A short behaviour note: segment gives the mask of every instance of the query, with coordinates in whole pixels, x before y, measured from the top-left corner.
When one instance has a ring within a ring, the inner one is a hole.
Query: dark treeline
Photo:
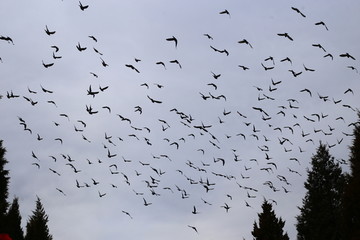
[[[311,169],[307,169],[307,179],[304,185],[307,191],[299,208],[301,214],[296,217],[297,221],[296,226],[298,240],[356,240],[360,239],[360,124],[360,113],[358,113],[359,120],[354,124],[353,137],[353,141],[350,147],[350,153],[348,161],[350,165],[350,173],[343,172],[339,163],[330,155],[328,147],[321,142],[315,153],[311,159]],[[48,217],[38,196],[35,209],[26,224],[26,234],[24,234],[21,224],[21,215],[20,215],[18,198],[15,197],[11,203],[8,202],[9,171],[4,168],[7,162],[5,158],[6,149],[2,146],[2,142],[0,139],[0,234],[8,234],[12,240],[52,240],[52,236],[47,225],[48,221]],[[251,232],[254,240],[289,240],[288,234],[284,230],[285,221],[277,217],[270,202],[265,199],[262,205],[262,212],[258,214],[258,223],[255,221]]]
[[[356,240],[360,239],[360,113],[358,113],[359,120],[355,123],[353,133],[353,141],[350,147],[350,155],[348,161],[350,165],[350,173],[343,172],[339,163],[330,155],[328,147],[321,142],[316,152],[311,159],[311,169],[307,169],[307,179],[304,186],[307,191],[305,196],[302,201],[303,205],[299,207],[300,215],[296,216],[297,221],[296,226],[298,240]],[[277,217],[272,209],[272,204],[265,200],[262,206],[263,212],[259,214],[259,225],[255,221],[252,234],[255,240],[270,240],[289,239],[288,234],[283,232],[285,221]]]
[[[5,155],[6,151],[2,144],[2,140],[0,140],[0,240],[1,238],[1,234],[7,234],[13,240],[52,240],[52,236],[49,232],[48,225],[47,227],[48,218],[47,214],[46,214],[40,199],[39,196],[36,201],[36,205],[35,209],[32,213],[27,222],[26,227],[26,232],[25,236],[21,224],[21,220],[22,220],[19,209],[19,202],[17,197],[14,198],[11,204],[8,201],[8,187],[10,178],[9,177],[9,171],[4,168],[7,162]]]

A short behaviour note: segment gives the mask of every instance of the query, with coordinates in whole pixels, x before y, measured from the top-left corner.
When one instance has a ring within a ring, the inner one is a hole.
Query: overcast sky
[[[19,197],[24,230],[27,218],[35,207],[36,196],[40,197],[49,216],[49,227],[54,239],[174,239],[252,239],[251,232],[264,198],[271,200],[277,215],[286,220],[285,230],[292,240],[296,238],[295,218],[305,192],[303,186],[311,157],[321,141],[330,147],[330,153],[340,162],[348,159],[353,122],[357,121],[356,110],[359,106],[360,80],[359,70],[360,34],[358,30],[360,3],[354,0],[344,1],[203,1],[145,1],[83,1],[81,5],[89,7],[81,11],[78,1],[60,0],[13,1],[5,0],[0,2],[0,14],[3,20],[0,29],[0,96],[1,123],[0,136],[7,151],[6,157],[10,171],[9,202],[15,196]],[[348,53],[350,57],[339,56]]]

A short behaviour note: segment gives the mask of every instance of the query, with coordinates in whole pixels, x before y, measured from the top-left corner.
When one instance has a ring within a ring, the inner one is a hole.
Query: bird
[[[197,211],[195,206],[193,206],[192,214],[198,214],[200,212]]]
[[[188,227],[193,229],[197,234],[198,232],[198,231],[196,227],[189,225],[187,225]]]
[[[273,85],[275,86],[281,83],[282,81],[273,82],[275,81],[271,78],[272,84]]]
[[[351,93],[354,95],[354,93],[352,89],[350,88],[348,88],[344,93],[344,94]]]
[[[213,83],[210,83],[206,85],[214,87],[215,90],[217,90],[217,85]],[[204,95],[203,94],[203,96],[204,96]],[[209,95],[209,97],[210,97],[210,96]]]
[[[321,44],[312,44],[312,46],[317,47],[321,49],[325,52],[326,52],[326,51]]]
[[[173,36],[169,38],[166,38],[166,41],[173,41],[175,45],[175,48],[177,48],[178,42],[177,38]]]
[[[213,40],[213,37],[208,34],[202,34],[208,38],[208,39]]]
[[[290,58],[288,57],[285,58],[279,61],[281,62],[285,62],[286,61],[290,62],[291,66],[292,64],[292,62]]]
[[[319,26],[320,25],[324,26],[327,31],[328,31],[328,27],[327,26],[323,21],[318,21],[320,22],[316,22],[315,25]]]
[[[214,79],[218,79],[221,75],[222,74],[216,74],[213,72],[211,72]]]
[[[329,53],[323,56],[324,58],[329,57],[330,57],[332,61],[333,59],[333,55]]]
[[[106,193],[102,193],[99,191],[98,190],[98,194],[101,199],[103,197],[107,194]]]
[[[153,103],[161,104],[162,102],[163,101],[156,100],[152,98],[147,95],[147,98]]]
[[[90,72],[90,74],[97,78],[98,78],[98,75],[92,72]]]
[[[112,158],[117,156],[117,154],[111,154],[109,148],[108,151],[108,155],[107,153],[108,158]]]
[[[166,71],[166,67],[164,62],[160,61],[156,62],[157,65],[162,65]]]
[[[260,111],[260,112],[266,114],[264,115],[269,116],[269,114],[265,112],[262,108],[256,107],[251,107],[255,110]]]
[[[250,68],[242,65],[238,65],[238,67],[242,68],[244,71],[246,70],[250,70],[248,69]]]
[[[11,37],[7,36],[8,37],[2,36],[0,36],[0,40],[3,40],[9,42],[7,43],[12,43],[14,46],[14,43]]]
[[[32,165],[36,166],[39,170],[40,168],[40,164],[36,163],[32,163]]]
[[[87,36],[92,39],[96,42],[98,41],[97,38],[92,35],[89,35],[91,36]]]
[[[298,8],[292,7],[290,8],[295,11],[301,15],[301,16],[305,18],[306,17]]]
[[[58,188],[55,189],[57,190],[65,196],[67,195],[63,192],[64,191]]]
[[[94,47],[93,46],[93,50],[97,53],[102,56],[103,54]]]
[[[221,15],[226,14],[230,17],[231,17],[231,16],[228,10],[226,9],[224,10],[219,12],[219,14],[223,14]]]
[[[299,91],[302,92],[307,92],[310,96],[311,97],[312,97],[312,93],[309,89],[305,88]]]
[[[86,47],[81,47],[80,42],[78,42],[78,45],[77,43],[76,48],[79,49],[77,50],[81,52],[86,50],[88,48]]]
[[[226,211],[227,213],[228,211],[228,210],[232,207],[228,206],[227,202],[226,204],[225,202],[223,206],[220,207],[223,207]]]
[[[58,52],[59,51],[59,47],[55,45],[53,45],[50,47],[55,49],[55,52]]]
[[[102,65],[103,66],[105,67],[110,66],[100,57]]]
[[[288,35],[288,33],[284,32],[286,33],[279,33],[276,35],[281,36],[282,36],[289,39],[289,40],[293,41],[293,38]]]
[[[93,186],[94,184],[95,186],[99,184],[101,182],[96,181],[95,179],[91,178],[93,182]]]
[[[51,168],[49,168],[50,171],[59,176],[60,176],[62,175],[55,170]]]
[[[353,60],[356,60],[353,56],[348,53],[344,53],[339,55],[340,57],[344,57],[349,58]]]
[[[269,67],[266,67],[262,62],[261,64],[265,71],[266,71],[274,69],[274,67],[273,66]]]
[[[303,66],[306,72],[307,71],[314,72],[316,70],[309,68],[307,68],[303,63]]]
[[[129,216],[132,220],[133,218],[130,214],[129,212],[122,210],[122,213],[127,214],[125,215]]]
[[[168,61],[171,63],[174,63],[178,65],[181,70],[182,67],[178,60],[175,59],[175,60]]]
[[[52,57],[53,55],[53,59],[61,59],[63,57],[61,56],[56,56],[54,52],[53,51]]]
[[[44,63],[44,61],[42,61],[42,65],[46,68],[52,67],[54,64],[55,63]]]
[[[251,44],[245,39],[241,40],[237,42],[241,44],[246,44],[251,48],[253,48]]]
[[[296,77],[300,75],[301,74],[302,74],[301,70],[300,72],[296,72],[293,70],[287,70],[292,73],[294,77]]]
[[[224,53],[225,53],[228,57],[229,53],[226,49],[220,50],[210,45],[210,49],[211,47],[215,52]]]
[[[132,65],[130,64],[125,64],[125,66],[137,72],[138,73],[140,73],[140,71]]]
[[[82,11],[83,11],[89,7],[89,5],[83,5],[79,0],[79,6]]]
[[[355,70],[356,72],[357,74],[358,72],[357,68],[353,67],[355,66],[348,66],[346,67],[352,70]]]
[[[275,62],[273,57],[271,56],[267,57],[269,58],[264,59],[264,61],[270,61],[268,60],[272,61],[273,65],[275,65]]]
[[[50,36],[51,35],[52,35],[56,33],[56,31],[51,31],[49,30],[47,25],[46,24],[45,30],[46,34]]]

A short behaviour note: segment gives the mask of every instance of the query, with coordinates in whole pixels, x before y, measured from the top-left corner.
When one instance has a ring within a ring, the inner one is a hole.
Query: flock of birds
[[[358,106],[352,106],[343,99],[355,99],[358,93],[350,88],[340,89],[342,95],[334,96],[320,93],[318,89],[302,88],[288,90],[283,85],[294,78],[306,77],[317,71],[316,67],[307,65],[285,56],[281,59],[266,55],[263,60],[257,67],[262,68],[270,77],[260,85],[252,87],[246,91],[253,93],[253,98],[248,101],[250,105],[236,105],[238,98],[219,92],[226,87],[226,82],[220,81],[224,74],[209,70],[209,81],[195,94],[199,102],[195,103],[210,109],[214,106],[223,105],[221,112],[212,113],[212,119],[202,119],[197,112],[189,112],[176,107],[166,109],[166,101],[160,93],[154,96],[150,90],[154,88],[160,91],[168,87],[166,83],[144,82],[138,84],[139,91],[143,92],[143,105],[133,106],[131,113],[125,113],[109,105],[97,106],[96,101],[100,95],[106,95],[112,89],[112,85],[94,87],[93,82],[84,91],[89,103],[84,106],[79,106],[86,115],[82,120],[65,112],[58,112],[62,103],[52,100],[58,93],[57,89],[50,89],[44,85],[28,87],[26,92],[9,89],[3,95],[0,104],[10,104],[14,101],[21,102],[29,107],[40,108],[47,104],[52,106],[52,112],[57,112],[57,118],[50,121],[51,127],[59,136],[53,138],[47,137],[53,135],[31,127],[34,123],[19,115],[18,120],[19,127],[23,129],[25,138],[29,136],[36,142],[57,142],[59,151],[49,155],[40,147],[29,153],[35,171],[48,171],[56,177],[66,177],[74,180],[70,188],[81,189],[95,189],[99,198],[110,197],[117,188],[129,189],[129,194],[135,194],[146,208],[155,205],[158,197],[175,194],[181,200],[189,199],[194,203],[188,213],[199,214],[199,209],[212,206],[223,208],[226,213],[230,212],[233,204],[243,203],[245,207],[256,209],[253,205],[254,199],[265,197],[276,205],[276,194],[290,194],[293,179],[304,179],[304,167],[309,159],[301,159],[302,154],[310,147],[318,144],[316,139],[320,139],[331,148],[341,145],[345,138],[352,139],[352,127],[359,122],[351,122],[340,115],[336,115],[336,111],[351,111],[355,117]],[[102,149],[102,154],[84,159],[79,159],[77,150],[72,148],[72,152],[61,152],[72,147],[68,137],[70,128],[86,147]],[[102,132],[102,139],[89,137],[97,124],[91,124],[103,117],[117,122],[123,131],[129,134],[120,134],[115,130],[111,132]],[[344,58],[350,64],[343,66],[357,73],[356,59],[352,54],[345,52],[336,54],[328,52],[320,43],[314,43],[310,46],[322,50],[324,59]],[[96,46],[99,38],[89,35],[94,47],[79,42],[74,47],[80,55],[85,51],[94,51],[102,67],[107,68],[112,63],[105,61],[106,57]],[[216,47],[213,41],[217,37],[207,33],[200,33],[209,47],[208,51],[219,57],[228,57],[231,53],[226,48]],[[221,192],[221,186],[229,184],[236,186],[236,191],[240,190],[244,199],[232,200],[235,193],[225,193],[221,203],[212,202],[214,192]],[[62,61],[61,46],[51,44],[52,60],[40,60],[45,70],[56,68],[57,62]],[[137,145],[139,150],[149,154],[147,159],[137,159],[124,155],[122,150]],[[277,80],[270,73],[280,64],[289,64],[288,79]],[[137,74],[142,74],[141,58],[135,58],[121,67]],[[304,107],[307,102],[337,110],[313,112],[303,115]],[[164,37],[164,45],[172,45],[178,52],[181,41],[175,36]],[[16,47],[16,39],[0,35],[0,44],[9,43],[8,48]],[[297,41],[289,32],[273,33],[284,41]],[[45,24],[44,33],[55,40],[58,32]],[[246,46],[255,51],[257,47],[245,38],[238,41],[239,46]],[[55,189],[63,196],[68,196],[69,186],[60,186]],[[267,179],[259,186],[253,184],[253,179],[257,174]],[[177,58],[168,62],[182,71],[185,67]],[[323,21],[313,23],[322,31],[331,31]],[[106,169],[107,173],[88,177],[93,169]],[[253,156],[243,156],[241,146],[246,146],[253,152]],[[300,16],[299,21],[307,16],[297,8],[293,7],[289,10]],[[158,61],[159,71],[168,70],[167,62]],[[238,65],[240,71],[251,71],[256,66]],[[285,94],[291,91],[301,97],[282,99]],[[97,73],[90,71],[92,81],[102,78]],[[188,227],[199,234],[201,230],[189,222]],[[228,16],[231,22],[231,14],[227,9],[217,14]],[[80,11],[85,11],[90,7],[79,2]],[[131,210],[123,209],[123,213],[132,219]],[[178,179],[173,183],[163,180],[168,177]],[[339,159],[340,164],[346,164],[345,160]],[[281,152],[281,160],[275,152]],[[228,102],[234,102],[235,106],[231,107]],[[227,123],[236,123],[228,128]],[[6,59],[0,59],[5,65]],[[326,88],[320,90],[326,92]]]

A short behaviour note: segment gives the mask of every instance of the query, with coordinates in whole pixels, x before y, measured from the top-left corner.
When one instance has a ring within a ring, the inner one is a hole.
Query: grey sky
[[[355,25],[360,22],[358,1],[255,1],[83,1],[88,8],[81,12],[78,1],[36,1],[27,2],[1,1],[0,11],[3,21],[0,28],[0,36],[11,37],[15,45],[0,40],[0,86],[2,121],[0,135],[8,152],[6,156],[11,175],[10,198],[18,195],[24,226],[35,205],[36,195],[41,198],[50,220],[49,227],[55,239],[77,238],[136,239],[251,239],[251,230],[264,198],[275,200],[274,210],[286,221],[285,229],[293,240],[296,236],[295,220],[304,192],[303,185],[310,159],[320,140],[331,146],[330,152],[337,159],[347,159],[352,138],[344,134],[352,133],[351,123],[357,120],[355,111],[347,107],[358,108],[360,85],[358,72],[347,67],[352,66],[359,70],[360,34]],[[145,181],[151,181],[151,176],[157,180],[153,195]],[[94,97],[87,95],[88,86],[99,93]],[[32,133],[25,131],[18,118],[22,118]],[[97,114],[90,115],[86,111],[86,107],[91,105]],[[207,192],[204,186],[207,178],[213,189]],[[57,33],[49,36],[44,31],[46,26]],[[270,180],[278,191],[274,192],[268,185],[263,184]],[[205,131],[193,126],[213,125]],[[294,41],[277,35],[287,32]],[[214,51],[211,47],[221,50],[226,49],[230,55]],[[345,53],[352,55],[356,60],[338,56]],[[87,49],[81,52],[75,48],[78,43]],[[55,64],[45,69],[41,62]],[[166,38],[177,37],[178,45]],[[69,163],[82,172],[75,174]],[[231,15],[218,14],[227,8]],[[295,78],[289,70],[302,73]],[[131,123],[121,120],[118,115],[130,119]],[[306,17],[302,16],[291,8],[298,8]],[[320,43],[326,51],[311,45]],[[6,98],[12,92],[20,98]],[[41,90],[41,86],[54,92],[46,93]],[[108,151],[118,156],[108,159]],[[222,207],[226,202],[230,207],[228,212]],[[212,72],[221,75],[217,80],[213,78]],[[152,103],[148,96],[163,103]],[[33,106],[24,96],[38,103]],[[238,42],[245,39],[253,46]],[[328,28],[316,24],[322,20]],[[310,89],[312,96],[300,90]],[[200,214],[192,214],[194,205]],[[53,60],[53,53],[63,58]],[[142,114],[136,111],[136,106],[141,106]],[[133,65],[139,72],[124,66]],[[252,107],[261,108],[267,113],[262,113]],[[104,138],[111,135],[112,144]],[[258,191],[244,189],[238,186],[249,187]],[[198,234],[188,226],[196,226]],[[286,177],[289,185],[279,179]],[[145,207],[143,199],[152,204]],[[101,58],[109,65],[104,68]],[[210,98],[203,101],[201,94]],[[91,186],[77,188],[76,181],[82,186]],[[275,68],[266,71],[263,66]],[[178,60],[182,67],[171,61]],[[316,70],[306,72],[305,67]],[[319,97],[328,96],[326,102]],[[332,53],[333,59],[324,56]],[[239,65],[250,68],[244,71]],[[37,134],[44,139],[38,142]],[[214,39],[209,39],[203,34],[208,34]],[[78,120],[86,122],[85,128]],[[56,53],[53,45],[60,48]],[[93,35],[97,42],[87,36]],[[271,56],[275,61],[265,60]],[[287,57],[292,61],[281,61]],[[32,151],[39,159],[32,157]],[[285,138],[290,140],[280,144]],[[261,168],[271,168],[268,172]]]

